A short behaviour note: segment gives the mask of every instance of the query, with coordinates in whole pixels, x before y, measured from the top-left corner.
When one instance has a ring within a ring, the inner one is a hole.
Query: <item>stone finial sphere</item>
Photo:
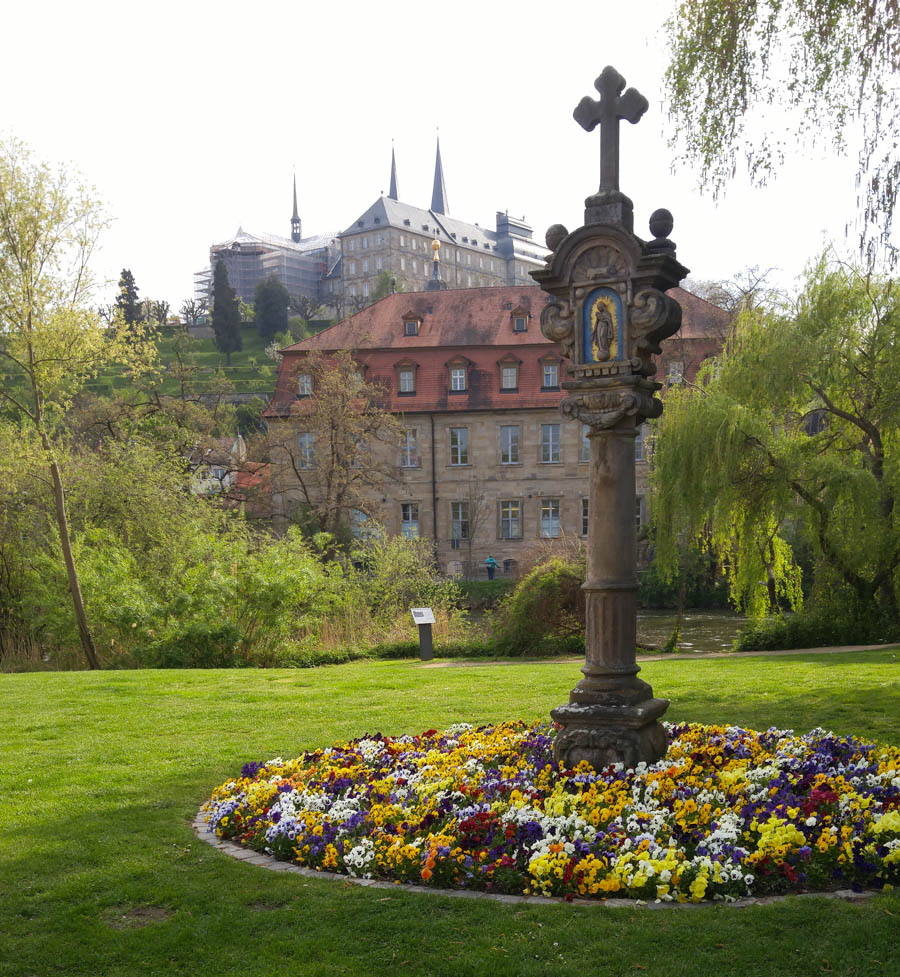
[[[659,238],[666,238],[672,231],[674,224],[673,216],[670,211],[664,208],[660,208],[653,212],[649,221],[649,228],[654,237]]]
[[[553,224],[547,231],[545,237],[545,242],[547,246],[551,251],[555,251],[569,233],[566,227],[561,224]]]

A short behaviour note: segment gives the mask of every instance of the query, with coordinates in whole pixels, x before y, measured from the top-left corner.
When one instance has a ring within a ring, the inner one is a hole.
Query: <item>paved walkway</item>
[[[879,650],[898,646],[887,644],[873,644],[869,645],[841,646],[783,650],[711,652],[696,652],[677,654],[653,654],[636,656],[639,662],[751,657],[768,656],[795,656]],[[503,659],[488,659],[484,660],[472,659],[421,663],[420,668],[473,667],[500,665],[528,665],[571,663],[576,664],[583,662],[583,657],[577,658]]]

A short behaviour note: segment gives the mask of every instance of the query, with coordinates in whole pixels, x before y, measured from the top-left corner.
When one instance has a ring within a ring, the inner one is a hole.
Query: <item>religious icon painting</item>
[[[584,303],[583,324],[583,339],[584,361],[588,363],[602,363],[621,359],[623,346],[623,321],[621,297],[613,290],[608,288],[598,288],[591,292]]]

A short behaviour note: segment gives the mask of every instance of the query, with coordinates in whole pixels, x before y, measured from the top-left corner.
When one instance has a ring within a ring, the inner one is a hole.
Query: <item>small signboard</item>
[[[415,625],[432,624],[436,623],[433,611],[431,608],[412,608],[411,611]]]

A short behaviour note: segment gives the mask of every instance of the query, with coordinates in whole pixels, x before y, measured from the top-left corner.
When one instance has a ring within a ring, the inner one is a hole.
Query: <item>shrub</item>
[[[515,589],[503,602],[497,613],[491,633],[491,640],[499,654],[515,656],[569,653],[573,639],[580,640],[582,651],[585,616],[585,599],[582,587],[585,577],[585,566],[583,562],[566,562],[560,557],[553,556],[537,565],[519,582]]]

